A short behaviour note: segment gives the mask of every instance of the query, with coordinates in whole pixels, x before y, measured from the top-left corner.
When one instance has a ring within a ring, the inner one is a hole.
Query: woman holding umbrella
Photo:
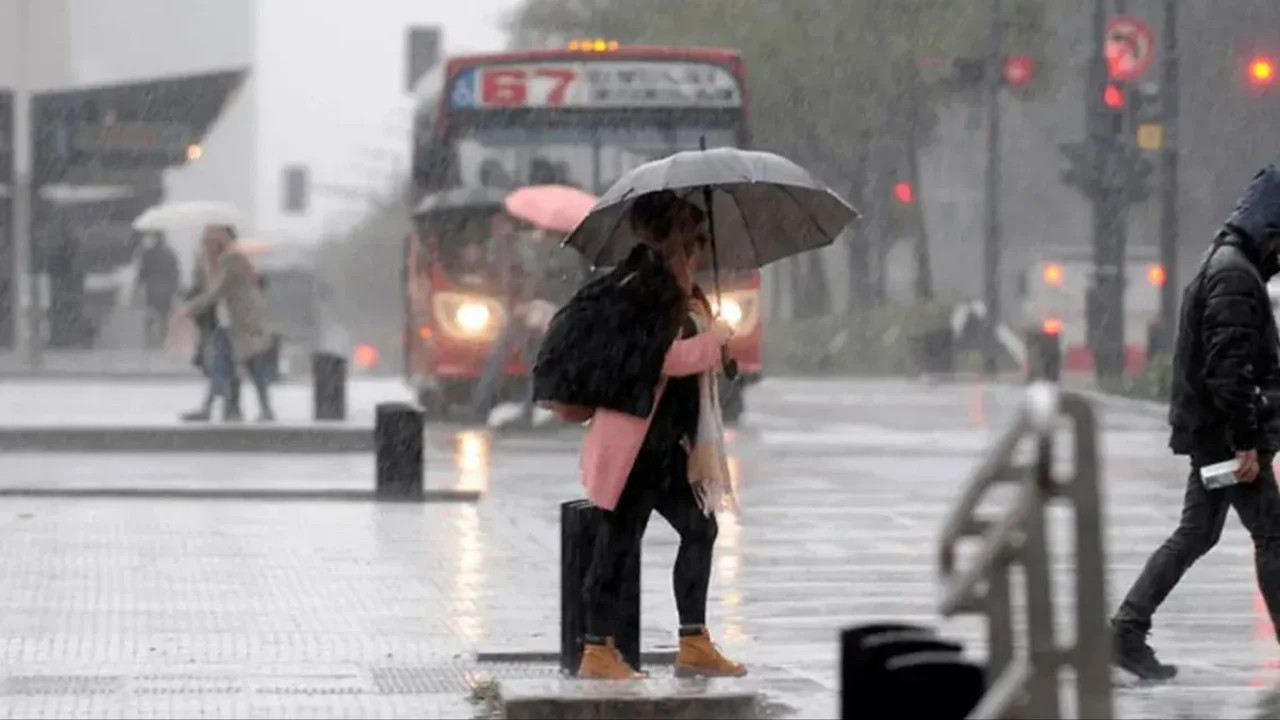
[[[706,425],[720,430],[719,409],[708,381],[732,332],[726,322],[711,319],[710,304],[693,282],[708,242],[703,211],[668,192],[646,196],[634,203],[629,220],[640,241],[615,271],[586,287],[553,323],[535,368],[535,398],[546,401],[572,396],[571,387],[612,385],[612,397],[598,402],[582,451],[582,465],[589,498],[601,509],[596,543],[584,591],[587,635],[579,677],[619,680],[642,676],[627,665],[613,643],[620,585],[626,565],[637,551],[651,512],[657,509],[681,537],[672,579],[680,623],[677,674],[712,677],[744,675],[745,667],[724,657],[712,643],[705,627],[707,598],[717,526],[714,509],[732,493],[721,442],[707,436]]]
[[[733,333],[725,322],[712,319],[711,306],[693,281],[705,256],[712,267],[758,268],[777,259],[829,244],[858,213],[850,206],[790,160],[768,153],[719,148],[678,154],[634,168],[615,183],[565,241],[597,265],[616,269],[586,286],[553,318],[534,369],[534,399],[567,419],[591,422],[581,453],[581,469],[588,499],[599,509],[596,543],[584,590],[586,635],[580,677],[625,679],[642,676],[627,665],[613,645],[620,578],[627,563],[638,562],[639,544],[651,511],[657,509],[681,535],[673,581],[680,622],[680,644],[675,673],[684,676],[741,676],[746,667],[726,659],[711,642],[704,624],[716,524],[714,510],[734,497],[729,481],[714,373],[721,367],[733,373],[724,348]]]

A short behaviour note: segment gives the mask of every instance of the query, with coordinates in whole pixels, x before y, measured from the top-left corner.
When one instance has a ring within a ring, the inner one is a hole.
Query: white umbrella
[[[180,228],[203,227],[211,225],[225,225],[240,228],[243,219],[237,208],[230,203],[207,201],[184,201],[159,204],[147,209],[136,218],[132,225],[133,229],[142,232],[160,232]]]

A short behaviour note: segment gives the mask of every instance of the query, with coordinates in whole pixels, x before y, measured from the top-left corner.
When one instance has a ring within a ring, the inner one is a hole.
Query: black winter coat
[[[1273,245],[1280,232],[1280,173],[1273,165],[1260,172],[1245,192],[1184,291],[1173,365],[1173,381],[1169,419],[1171,427],[1170,448],[1176,453],[1201,457],[1205,463],[1225,459],[1238,449],[1273,451],[1280,448],[1280,430],[1267,399],[1280,397],[1280,340],[1265,283],[1280,269]]]

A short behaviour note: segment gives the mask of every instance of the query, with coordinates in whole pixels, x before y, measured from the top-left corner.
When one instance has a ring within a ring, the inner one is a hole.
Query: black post
[[[1179,149],[1178,129],[1179,111],[1179,67],[1177,41],[1178,0],[1164,0],[1164,57],[1161,87],[1164,125],[1161,153],[1161,191],[1160,240],[1161,261],[1165,271],[1165,280],[1161,290],[1159,352],[1171,352],[1177,325],[1178,296],[1178,171]]]
[[[594,551],[599,510],[586,500],[580,499],[561,503],[561,618],[560,667],[566,673],[575,675],[580,665],[585,624],[583,589]],[[640,558],[638,548],[636,553],[626,561],[619,603],[615,610],[618,626],[615,641],[622,655],[633,668],[640,669]]]
[[[408,499],[421,498],[423,491],[424,461],[424,421],[422,412],[415,406],[403,403],[384,403],[377,406],[375,425],[376,479],[376,496],[381,499]]]
[[[317,352],[312,355],[313,401],[314,419],[319,420],[344,420],[346,415],[346,358],[330,353]]]
[[[999,94],[1002,77],[1001,0],[991,0],[988,56],[986,64],[987,119],[988,125],[985,212],[985,232],[984,299],[987,311],[987,320],[984,346],[985,372],[993,376],[997,371],[999,349],[996,330],[1001,317],[1000,298],[1000,216],[999,193],[1001,184],[1000,119]]]
[[[1115,381],[1124,372],[1123,293],[1124,281],[1123,194],[1128,189],[1124,179],[1124,164],[1118,156],[1125,126],[1122,113],[1109,110],[1104,103],[1105,91],[1110,80],[1105,55],[1105,40],[1107,21],[1106,0],[1095,0],[1093,16],[1094,51],[1090,68],[1090,81],[1086,84],[1089,134],[1093,150],[1092,195],[1094,250],[1094,284],[1097,312],[1093,349],[1096,375],[1101,382]]]

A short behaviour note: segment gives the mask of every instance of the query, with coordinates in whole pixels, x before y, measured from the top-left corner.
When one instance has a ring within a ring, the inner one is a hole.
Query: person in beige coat
[[[205,290],[186,304],[188,314],[195,314],[214,306],[220,317],[218,334],[223,336],[212,341],[211,380],[215,385],[214,393],[229,397],[228,386],[237,366],[245,367],[258,393],[261,420],[274,420],[269,394],[271,348],[274,340],[267,323],[268,308],[257,273],[248,257],[237,249],[233,228],[212,225],[204,233],[202,248],[208,279]]]

